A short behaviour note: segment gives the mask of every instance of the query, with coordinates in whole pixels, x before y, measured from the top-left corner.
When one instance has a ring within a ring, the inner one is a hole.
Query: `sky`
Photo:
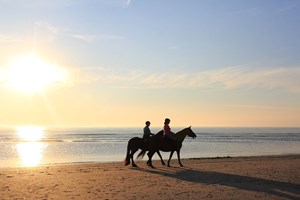
[[[292,0],[141,0],[0,0],[0,126],[24,126],[29,125],[63,127],[143,127],[146,120],[151,121],[153,127],[161,127],[166,117],[171,119],[171,126],[178,127],[192,126],[203,127],[300,127],[300,1]]]

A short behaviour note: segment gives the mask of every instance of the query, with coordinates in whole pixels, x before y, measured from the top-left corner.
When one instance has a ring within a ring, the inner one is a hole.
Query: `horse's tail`
[[[145,149],[141,149],[143,150],[138,154],[137,159],[143,159],[144,155],[145,155],[146,151]]]
[[[127,148],[127,152],[126,157],[124,161],[124,165],[126,166],[130,164],[130,139],[128,142]]]

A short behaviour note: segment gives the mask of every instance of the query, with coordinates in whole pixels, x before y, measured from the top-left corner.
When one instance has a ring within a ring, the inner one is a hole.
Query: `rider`
[[[143,130],[143,139],[142,137],[143,143],[143,149],[147,147],[149,142],[149,138],[153,135],[155,134],[152,134],[149,127],[151,123],[149,122],[151,121],[146,121],[145,124],[146,125]]]
[[[146,121],[145,124],[146,125],[143,130],[143,138],[142,139],[146,141],[150,138],[151,135],[155,135],[153,134],[152,134],[149,127],[151,123],[149,122],[151,121]]]
[[[155,134],[151,133],[151,132],[149,127],[151,123],[148,121],[145,122],[146,126],[144,127],[144,131],[143,140],[145,144],[147,144],[149,140],[149,138],[152,137],[150,136]]]
[[[164,123],[163,132],[164,130],[163,135],[163,136],[173,142],[177,141],[176,140],[175,133],[172,132],[170,126],[169,127],[170,119],[168,118],[166,118]]]

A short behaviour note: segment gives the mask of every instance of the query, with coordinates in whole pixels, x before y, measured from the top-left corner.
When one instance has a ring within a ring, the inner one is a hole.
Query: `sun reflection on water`
[[[31,167],[40,165],[44,155],[44,149],[46,148],[46,144],[45,144],[41,142],[25,142],[21,143],[18,143],[17,146],[17,150],[21,160],[22,160],[22,165],[26,167]]]
[[[18,127],[17,126],[16,131],[20,139],[26,141],[32,142],[33,141],[37,141],[43,138],[44,136],[45,127],[35,126],[21,126],[23,127]]]
[[[44,133],[45,129],[44,127],[32,126],[27,126],[25,127],[20,127],[16,128],[16,133],[18,134],[19,138],[22,142],[18,143],[16,146],[17,151],[22,162],[22,166],[31,167],[40,165],[42,160],[44,156],[44,151],[48,144],[38,141],[46,137]]]

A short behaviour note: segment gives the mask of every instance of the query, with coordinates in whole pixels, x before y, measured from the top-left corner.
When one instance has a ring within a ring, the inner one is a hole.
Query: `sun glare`
[[[47,146],[47,145],[41,142],[23,142],[25,143],[21,143],[17,144],[17,151],[22,161],[24,167],[31,167],[38,166],[41,162],[44,156],[44,150]]]
[[[21,139],[25,141],[34,142],[39,140],[43,138],[44,137],[44,133],[45,129],[44,127],[34,126],[24,126],[22,127],[17,127],[16,130],[17,134],[19,137]]]
[[[45,90],[49,86],[53,84],[58,82],[62,82],[66,80],[66,70],[58,66],[48,63],[44,61],[36,55],[32,54],[31,55],[27,55],[23,57],[16,58],[9,64],[6,75],[7,83],[14,88],[20,91],[27,93],[31,93]]]
[[[47,146],[47,144],[43,142],[39,141],[45,137],[44,133],[45,129],[44,127],[36,126],[23,126],[21,127],[17,127],[16,130],[17,135],[18,135],[21,142],[16,145],[16,148],[20,158],[23,164],[21,165],[30,167],[39,165],[44,156],[44,150]]]

